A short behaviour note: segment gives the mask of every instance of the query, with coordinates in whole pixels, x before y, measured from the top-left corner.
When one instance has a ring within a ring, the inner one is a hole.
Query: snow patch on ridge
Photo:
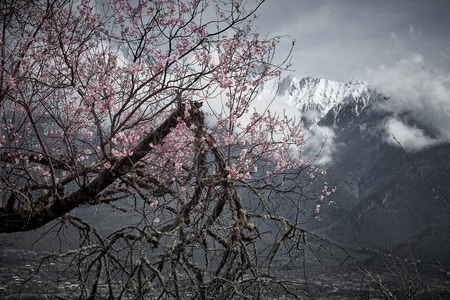
[[[264,102],[268,101],[273,101],[272,106],[275,106],[279,111],[283,110],[289,115],[293,117],[302,117],[310,125],[316,124],[333,109],[336,116],[344,105],[353,103],[355,107],[354,111],[358,115],[366,107],[373,92],[368,83],[361,81],[352,81],[345,83],[324,79],[308,77],[300,79],[294,76],[290,75],[280,80],[272,80],[264,83],[258,96],[260,101]]]
[[[280,100],[288,103],[292,107],[296,107],[310,122],[315,124],[327,114],[332,109],[338,110],[344,103],[361,98],[368,100],[362,103],[355,101],[357,105],[361,103],[363,107],[357,107],[355,111],[359,114],[368,102],[369,97],[365,97],[370,93],[370,87],[366,82],[360,81],[351,81],[347,83],[342,83],[330,80],[308,77],[300,79],[288,75],[280,84],[280,88],[278,92],[278,96]]]

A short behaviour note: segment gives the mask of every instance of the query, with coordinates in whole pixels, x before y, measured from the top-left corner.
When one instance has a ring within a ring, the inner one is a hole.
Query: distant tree
[[[251,23],[258,8],[264,1],[256,1],[248,12],[243,8],[247,1],[195,0],[110,1],[101,5],[89,0],[2,0],[1,6],[0,58],[0,197],[0,234],[34,230],[56,220],[79,231],[80,247],[60,255],[71,257],[69,268],[79,283],[77,292],[80,298],[146,298],[151,295],[159,299],[223,299],[240,298],[255,299],[281,291],[296,296],[301,287],[272,275],[272,263],[281,251],[290,252],[307,245],[306,232],[300,225],[312,201],[312,210],[319,210],[320,203],[331,192],[327,185],[316,194],[306,189],[323,173],[302,156],[304,137],[298,123],[268,109],[252,110],[262,83],[277,77],[286,66],[287,59],[275,64],[275,48],[280,38],[266,39],[252,31]],[[96,206],[103,210],[111,208],[122,223],[106,233],[75,213],[74,208]]]
[[[394,255],[392,249],[388,249],[386,253],[380,252],[376,259],[379,265],[371,266],[364,266],[362,263],[357,265],[363,275],[362,284],[366,284],[375,291],[372,292],[376,298],[382,297],[384,299],[438,299],[440,290],[447,290],[440,286],[440,280],[438,280],[439,275],[431,281],[429,281],[423,269],[421,273],[422,262],[411,253],[407,257]],[[433,266],[434,270],[443,271],[437,269]]]

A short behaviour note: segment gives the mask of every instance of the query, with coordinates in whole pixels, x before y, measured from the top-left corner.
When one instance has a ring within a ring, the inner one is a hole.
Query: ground
[[[11,247],[0,247],[0,299],[51,299],[58,296],[77,299],[76,289],[78,285],[75,278],[70,278],[70,272],[64,268],[64,260],[57,261],[41,260],[50,252],[18,249]],[[304,299],[385,299],[378,286],[352,262],[346,262],[341,265],[336,264],[325,266],[316,261],[296,264],[280,257],[274,270],[281,277],[299,282],[302,287],[303,292],[300,296]],[[450,274],[439,273],[427,274],[422,271],[419,281],[414,282],[415,299],[450,299]],[[378,270],[371,271],[375,278],[381,278],[383,282],[397,299],[407,299],[402,293],[402,287],[398,278],[389,278],[393,276],[380,266]],[[269,295],[268,299],[291,299],[280,291],[277,298]],[[299,271],[299,268],[306,268],[307,272]],[[41,272],[36,272],[39,268]]]

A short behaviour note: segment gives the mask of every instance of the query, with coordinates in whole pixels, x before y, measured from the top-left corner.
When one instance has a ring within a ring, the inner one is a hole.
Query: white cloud
[[[394,46],[399,47],[401,47],[403,42],[402,41],[398,36],[396,33],[392,32],[390,34],[390,38],[394,45]]]
[[[394,130],[399,134],[401,133],[405,135],[404,139],[398,134],[397,138],[413,145],[413,143],[408,141],[413,137],[418,139],[417,148],[421,145],[426,146],[431,143],[440,142],[450,142],[450,73],[437,70],[433,70],[428,66],[424,57],[417,53],[413,53],[389,66],[383,66],[375,70],[371,70],[369,81],[374,87],[391,97],[391,99],[382,103],[379,107],[379,109],[390,112],[394,115],[407,115],[432,131],[433,136],[427,137],[424,131],[419,132],[419,128],[415,128],[404,125],[403,127],[397,122],[388,122],[386,129]]]
[[[418,40],[421,36],[421,32],[422,31],[418,30],[411,25],[410,24],[408,31],[409,37],[413,40]]]
[[[438,139],[434,139],[426,135],[423,130],[420,129],[415,126],[409,126],[403,123],[399,120],[395,118],[391,118],[386,122],[385,127],[385,134],[384,138],[387,143],[397,146],[399,142],[405,150],[409,151],[413,151],[420,150],[425,148],[439,143],[440,141]]]
[[[332,156],[334,151],[336,147],[334,139],[335,139],[335,133],[333,129],[329,127],[323,126],[315,125],[307,132],[306,141],[304,152],[308,157],[313,157],[317,155],[316,163],[323,166],[328,164],[332,162]]]

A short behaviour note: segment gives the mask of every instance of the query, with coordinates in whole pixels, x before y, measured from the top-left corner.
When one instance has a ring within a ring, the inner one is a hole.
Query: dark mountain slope
[[[318,124],[322,126],[332,126],[336,135],[334,140],[336,148],[333,154],[333,162],[327,169],[332,175],[327,179],[337,184],[337,192],[332,196],[336,204],[327,210],[325,221],[316,225],[321,227],[320,232],[342,243],[362,245],[376,245],[399,244],[419,234],[429,226],[446,226],[450,223],[449,204],[450,172],[450,144],[444,144],[405,154],[404,150],[397,146],[385,142],[380,129],[390,114],[376,110],[376,102],[390,100],[379,95],[359,114],[355,114],[355,101],[349,102],[338,110],[331,110]],[[441,195],[437,199],[431,188]],[[450,240],[448,236],[443,242],[450,244]],[[415,120],[409,119],[412,124]]]

